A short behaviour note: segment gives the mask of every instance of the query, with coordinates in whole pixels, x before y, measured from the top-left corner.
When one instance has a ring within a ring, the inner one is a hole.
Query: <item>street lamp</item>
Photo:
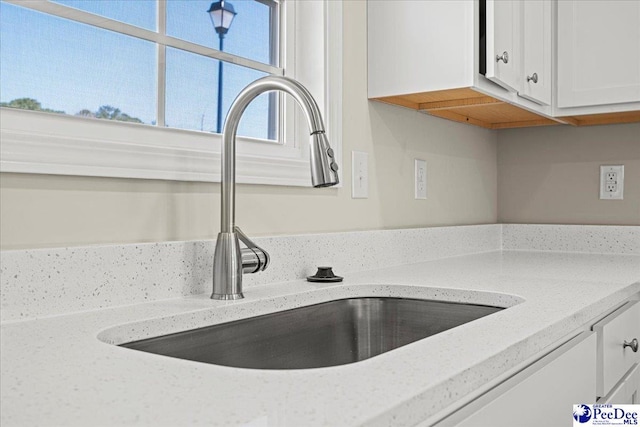
[[[223,40],[230,27],[233,20],[237,13],[236,13],[232,4],[224,0],[213,2],[207,12],[209,13],[212,23],[219,37],[219,50],[223,52]],[[217,125],[217,133],[221,133],[222,127],[222,100],[223,68],[223,61],[219,59],[218,84],[218,92]]]

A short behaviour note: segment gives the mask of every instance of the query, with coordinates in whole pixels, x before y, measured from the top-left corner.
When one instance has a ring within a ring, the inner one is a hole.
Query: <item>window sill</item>
[[[89,119],[47,113],[1,108],[0,115],[2,126],[0,133],[0,172],[95,176],[127,178],[212,182],[220,182],[220,135],[166,128],[158,128],[146,125]],[[237,170],[237,183],[291,186],[311,186],[309,161],[300,157],[300,150],[282,150],[288,157],[274,157],[261,153],[259,149],[272,144],[245,138],[238,138]]]

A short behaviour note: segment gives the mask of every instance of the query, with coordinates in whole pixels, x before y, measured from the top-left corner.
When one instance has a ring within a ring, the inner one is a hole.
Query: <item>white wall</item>
[[[344,187],[339,189],[318,189],[259,186],[240,186],[237,195],[237,222],[249,235],[268,235],[461,224],[494,223],[497,218],[497,137],[495,132],[431,117],[409,110],[367,101],[366,20],[366,1],[344,1],[343,128]],[[3,174],[0,178],[0,235],[2,249],[215,238],[219,225],[219,185],[200,183],[16,174]],[[351,150],[367,151],[369,155],[370,199],[351,200]],[[427,160],[428,200],[413,200],[413,158]]]

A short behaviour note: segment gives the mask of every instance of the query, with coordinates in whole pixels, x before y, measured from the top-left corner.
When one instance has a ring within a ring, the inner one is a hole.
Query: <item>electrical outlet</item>
[[[364,152],[352,151],[352,198],[359,198],[363,199],[368,198],[368,153]]]
[[[415,175],[414,179],[415,195],[415,199],[427,199],[427,192],[426,161],[418,159],[415,159]]]
[[[604,165],[600,167],[600,199],[607,200],[623,200],[624,178],[624,165]]]

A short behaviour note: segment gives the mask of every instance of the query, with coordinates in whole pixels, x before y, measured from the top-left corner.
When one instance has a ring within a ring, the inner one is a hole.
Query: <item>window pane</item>
[[[218,75],[219,61],[199,55],[167,47],[166,62],[166,124],[170,127],[215,132],[217,127],[217,117]],[[275,119],[268,113],[277,111],[277,104],[270,108],[270,99],[277,99],[277,97],[264,94],[253,100],[245,112],[239,126],[238,135],[264,139],[275,139],[274,123]],[[224,121],[229,107],[239,92],[248,84],[266,74],[252,69],[223,62],[222,124]]]
[[[65,20],[5,3],[0,3],[0,100],[4,106],[50,111],[73,115],[96,116],[101,118],[152,123],[156,118],[156,53],[154,44],[141,40]]]
[[[122,22],[150,30],[155,31],[157,27],[156,22],[156,0],[151,0],[134,1],[128,0],[111,0],[107,1],[101,0],[51,0],[54,2]]]
[[[276,20],[278,15],[276,3],[268,0],[233,0],[233,2],[225,1],[226,4],[232,3],[236,14],[227,33],[224,37],[224,51],[264,63],[277,66],[277,25]],[[168,0],[166,4],[167,8],[167,18],[166,22],[168,35],[212,48],[219,49],[219,37],[207,12],[211,4],[211,0]]]

